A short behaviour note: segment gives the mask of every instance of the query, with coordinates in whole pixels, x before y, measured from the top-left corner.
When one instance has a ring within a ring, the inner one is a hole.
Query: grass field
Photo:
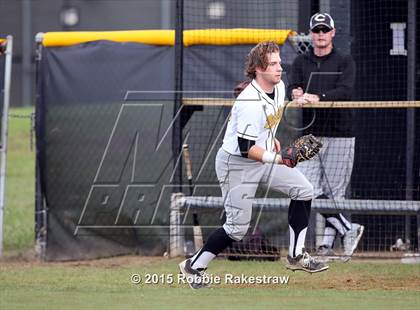
[[[90,261],[62,263],[43,263],[36,260],[33,254],[34,226],[34,151],[30,151],[29,141],[30,121],[26,118],[10,118],[5,220],[5,257],[0,262],[0,309],[184,309],[313,309],[420,309],[420,265],[405,265],[396,260],[368,261],[359,260],[348,263],[334,263],[330,265],[330,270],[319,274],[293,273],[285,270],[282,262],[234,262],[219,260],[213,262],[209,272],[222,277],[226,274],[243,275],[266,275],[289,276],[288,284],[227,284],[223,282],[211,289],[192,291],[184,284],[173,283],[145,284],[134,284],[130,281],[132,274],[140,274],[144,279],[146,274],[173,275],[176,283],[178,259],[168,259],[160,257],[120,257]],[[28,115],[33,111],[29,109],[12,109],[11,114]]]
[[[130,280],[132,274],[136,273],[145,278],[146,274],[171,274],[176,277],[178,260],[155,257],[121,257],[85,262],[59,263],[5,262],[0,267],[0,309],[190,309],[361,309],[420,309],[420,282],[418,265],[405,265],[394,262],[370,262],[335,263],[330,266],[330,270],[319,274],[293,273],[286,270],[281,262],[232,262],[218,259],[212,263],[211,270],[213,274],[222,276],[227,273],[238,275],[276,275],[289,276],[289,284],[254,285],[221,284],[211,289],[204,289],[196,291],[187,288],[187,284],[132,284]]]
[[[35,170],[35,149],[31,151],[30,146],[30,132],[31,122],[29,118],[24,118],[10,117],[9,122],[8,157],[7,163],[6,184],[5,211],[4,212],[5,221],[4,230],[4,245],[5,251],[16,251],[20,252],[24,251],[33,244],[34,236],[34,192],[35,184],[34,180]],[[29,108],[11,109],[9,114],[23,116],[29,116],[34,110]]]

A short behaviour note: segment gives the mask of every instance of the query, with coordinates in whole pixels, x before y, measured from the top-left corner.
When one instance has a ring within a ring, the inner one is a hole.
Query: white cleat
[[[344,254],[345,258],[349,258],[347,260],[343,259],[345,260],[343,261],[348,261],[353,254],[363,234],[364,230],[364,226],[357,224],[352,224],[352,226],[350,230],[345,233],[343,242],[344,244]]]
[[[328,269],[330,267],[322,262],[312,257],[306,252],[303,252],[305,253],[299,255],[294,258],[288,255],[287,257],[287,261],[286,268],[292,270],[292,271],[301,270],[310,273],[314,273],[323,271]]]

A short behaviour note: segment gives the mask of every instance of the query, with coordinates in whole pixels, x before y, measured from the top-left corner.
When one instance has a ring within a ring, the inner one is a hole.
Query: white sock
[[[191,267],[194,269],[207,268],[208,265],[210,261],[216,257],[216,255],[210,252],[206,251],[202,252],[201,250],[191,258]]]
[[[307,228],[305,228],[301,230],[298,236],[295,245],[295,233],[291,226],[289,225],[290,236],[289,249],[289,256],[294,257],[298,256],[298,255],[302,254],[302,250],[304,247]]]
[[[345,226],[346,231],[350,230],[352,226],[352,224],[340,213],[339,215],[341,219],[344,223],[346,227]]]
[[[342,224],[339,219],[338,219],[334,217],[328,217],[327,220],[331,225],[333,225],[340,234],[343,235],[345,234],[347,230]]]
[[[324,235],[322,245],[328,246],[328,247],[332,248],[334,240],[335,240],[336,232],[336,231],[334,228],[330,227],[326,227],[324,233]]]

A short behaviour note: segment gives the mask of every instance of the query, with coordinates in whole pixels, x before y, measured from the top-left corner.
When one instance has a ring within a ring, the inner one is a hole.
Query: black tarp
[[[104,41],[99,41],[65,48],[43,48],[38,89],[37,117],[37,141],[40,190],[46,205],[36,207],[47,209],[47,229],[46,260],[82,259],[138,252],[144,254],[156,254],[163,251],[167,236],[157,229],[145,228],[133,229],[132,225],[143,226],[149,224],[160,189],[172,171],[171,136],[170,131],[159,151],[155,153],[156,143],[166,130],[165,125],[172,120],[174,100],[156,101],[145,100],[124,101],[128,90],[170,90],[174,89],[173,48],[126,43],[122,44]],[[154,224],[167,225],[168,214],[158,216]]]

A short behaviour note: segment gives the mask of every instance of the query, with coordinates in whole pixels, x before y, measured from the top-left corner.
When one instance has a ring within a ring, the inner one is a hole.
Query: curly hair
[[[273,41],[266,41],[258,44],[254,47],[251,50],[248,54],[246,58],[245,71],[246,76],[252,79],[256,77],[256,68],[259,67],[265,70],[267,68],[268,64],[267,54],[270,53],[280,52],[279,46]]]

